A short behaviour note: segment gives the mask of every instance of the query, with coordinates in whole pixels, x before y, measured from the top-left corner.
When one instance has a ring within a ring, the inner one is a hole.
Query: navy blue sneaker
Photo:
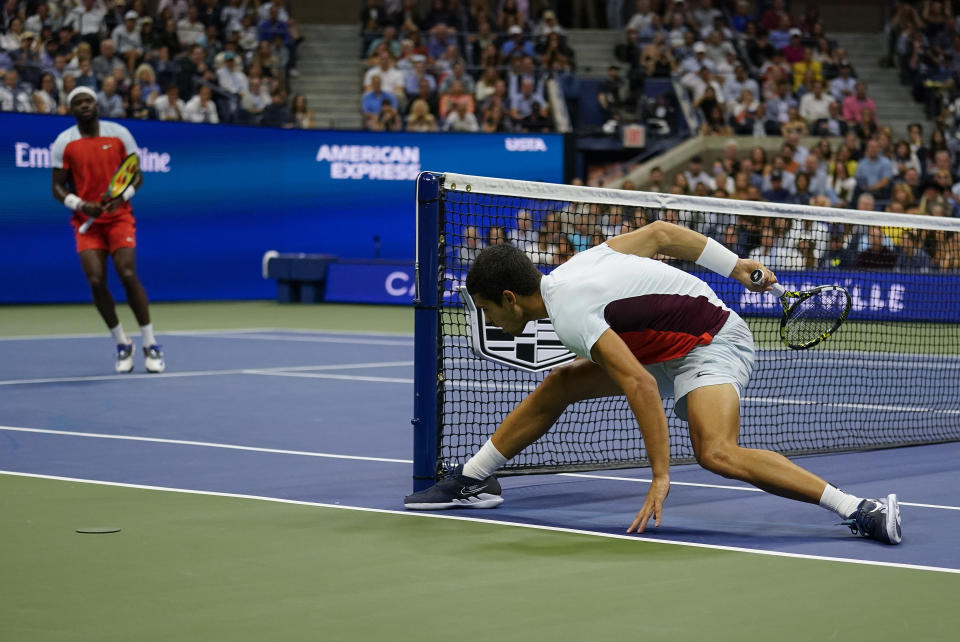
[[[404,500],[404,508],[411,510],[436,510],[456,508],[494,508],[503,502],[501,486],[495,477],[491,475],[482,481],[462,475],[462,464],[428,489],[406,496]]]
[[[889,544],[899,544],[902,538],[900,514],[896,494],[889,494],[886,500],[864,499],[858,506],[857,510],[846,520],[842,524],[850,527],[853,533]]]

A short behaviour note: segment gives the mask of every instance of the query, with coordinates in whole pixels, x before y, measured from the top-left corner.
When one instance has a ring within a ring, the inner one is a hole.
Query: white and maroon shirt
[[[604,243],[576,255],[541,279],[540,291],[557,336],[567,348],[577,355],[592,360],[590,351],[603,332],[610,328],[619,335],[641,364],[652,364],[684,356],[698,345],[709,344],[728,319],[730,311],[707,284],[695,276],[656,260],[618,252]]]

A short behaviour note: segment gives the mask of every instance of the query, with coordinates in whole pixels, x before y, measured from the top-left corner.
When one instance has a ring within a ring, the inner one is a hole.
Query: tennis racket
[[[123,161],[113,176],[108,184],[107,190],[103,195],[101,199],[101,205],[104,205],[110,201],[120,196],[123,192],[135,179],[139,171],[139,161],[137,153],[134,153],[127,156]],[[90,217],[79,227],[79,233],[84,234],[96,220],[95,217]]]
[[[847,290],[839,286],[823,285],[804,292],[787,291],[778,283],[772,283],[771,288],[783,307],[783,314],[780,324],[780,335],[783,343],[791,349],[807,349],[815,346],[829,337],[837,331],[846,319],[851,307],[851,298]],[[763,270],[758,269],[751,272],[751,281],[758,285],[763,282],[764,275]]]

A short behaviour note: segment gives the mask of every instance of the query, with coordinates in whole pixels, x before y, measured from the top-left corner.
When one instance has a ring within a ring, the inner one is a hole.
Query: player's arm
[[[652,375],[646,371],[620,337],[612,329],[607,329],[596,342],[591,350],[592,359],[604,369],[623,391],[638,422],[653,474],[653,480],[643,505],[627,532],[643,532],[650,517],[654,517],[656,526],[661,524],[662,507],[669,491],[669,436],[666,418],[656,381]]]
[[[63,204],[72,211],[80,211],[85,215],[89,217],[96,217],[103,213],[103,209],[99,203],[84,201],[70,191],[68,184],[70,177],[70,171],[62,168],[54,168],[52,176],[52,193],[54,198]]]
[[[715,272],[735,279],[752,291],[765,291],[777,278],[757,261],[739,258],[735,254],[718,243],[693,230],[664,221],[656,221],[638,229],[608,240],[607,245],[618,252],[646,257],[652,257],[661,254],[688,261],[694,262]],[[751,271],[762,268],[766,276],[761,285],[755,285],[750,278]]]

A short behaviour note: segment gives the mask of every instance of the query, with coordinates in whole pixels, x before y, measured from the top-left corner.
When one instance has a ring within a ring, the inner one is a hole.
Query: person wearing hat
[[[542,13],[540,22],[538,23],[535,34],[539,40],[544,40],[552,33],[558,34],[561,38],[565,38],[565,32],[562,26],[558,23],[554,12],[548,9]]]
[[[223,66],[218,69],[217,74],[218,85],[224,90],[242,97],[249,89],[249,82],[241,67],[237,66],[237,58],[235,52],[227,50],[223,55]]]
[[[775,169],[770,172],[769,178],[770,184],[770,189],[763,192],[763,198],[768,201],[779,203],[794,203],[793,197],[789,190],[784,187],[784,175],[781,169]]]
[[[135,10],[125,12],[123,24],[118,25],[113,31],[111,37],[120,55],[126,60],[128,69],[133,70],[144,52],[138,21],[139,16]]]
[[[791,65],[801,61],[804,57],[804,47],[801,40],[802,32],[796,28],[792,28],[788,30],[789,36],[789,41],[787,45],[782,48],[787,60]]]
[[[20,74],[20,80],[32,87],[38,86],[43,66],[41,62],[40,53],[36,45],[39,43],[34,33],[30,31],[23,31],[21,35],[20,46],[18,50],[10,52],[10,57],[15,67]]]
[[[715,68],[714,64],[706,55],[707,48],[703,42],[698,41],[693,44],[692,51],[693,53],[685,58],[681,62],[681,71],[685,77],[689,74],[697,74],[702,68],[706,68],[712,72]]]
[[[501,46],[500,53],[501,62],[507,64],[514,56],[521,55],[527,55],[535,58],[536,54],[534,48],[533,43],[525,37],[523,28],[519,25],[513,25],[508,29],[509,39]]]
[[[156,339],[150,316],[147,294],[137,275],[136,266],[136,226],[129,201],[143,184],[142,173],[138,171],[132,183],[118,196],[108,199],[104,197],[112,177],[127,156],[138,152],[135,140],[127,129],[118,123],[100,120],[96,93],[86,87],[76,87],[67,97],[68,112],[76,118],[76,124],[62,132],[53,143],[51,150],[53,196],[71,211],[77,251],[97,309],[108,328],[116,345],[115,371],[124,373],[134,369],[134,344],[123,328],[117,316],[115,302],[107,286],[107,264],[110,257],[125,290],[127,300],[140,326],[145,367],[148,372],[162,372],[165,368],[163,351]],[[95,221],[84,234],[80,232],[81,227],[91,217]]]

